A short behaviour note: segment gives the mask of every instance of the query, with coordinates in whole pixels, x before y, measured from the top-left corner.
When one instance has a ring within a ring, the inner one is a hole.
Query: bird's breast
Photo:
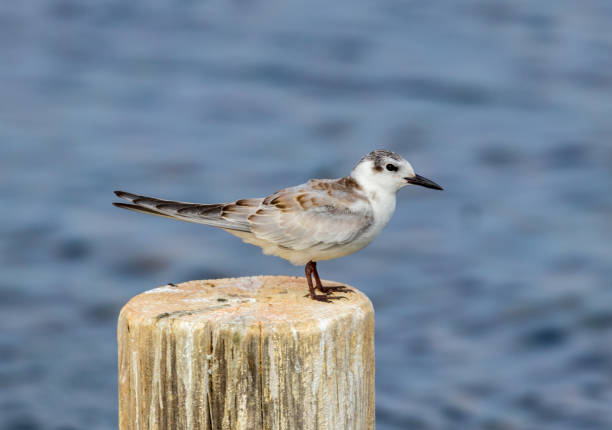
[[[351,249],[347,254],[354,252],[366,246],[376,238],[388,223],[395,209],[395,198],[389,198],[383,195],[379,195],[369,199],[369,215],[372,219],[372,221],[368,228],[363,231],[346,247]]]
[[[395,210],[396,204],[396,197],[395,193],[376,193],[370,200],[374,218],[374,224],[381,229],[388,223]]]

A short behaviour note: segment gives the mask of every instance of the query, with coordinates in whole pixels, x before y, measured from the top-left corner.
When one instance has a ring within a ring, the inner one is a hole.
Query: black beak
[[[406,177],[405,179],[408,183],[416,185],[419,185],[428,188],[439,190],[443,190],[443,188],[434,182],[421,176],[417,174],[414,178]]]

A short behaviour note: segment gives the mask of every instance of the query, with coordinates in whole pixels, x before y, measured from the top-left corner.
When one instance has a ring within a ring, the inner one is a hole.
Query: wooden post
[[[255,277],[186,282],[177,286],[164,286],[143,293],[130,300],[121,311],[118,323],[119,367],[119,430],[169,429],[236,430],[270,429],[275,430],[359,430],[374,429],[374,312],[369,299],[359,291],[341,294],[348,299],[328,303],[316,302],[305,296],[307,288],[304,277]]]

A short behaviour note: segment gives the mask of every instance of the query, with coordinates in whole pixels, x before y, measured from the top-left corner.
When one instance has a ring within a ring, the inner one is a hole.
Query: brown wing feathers
[[[230,208],[239,207],[240,199],[237,203],[223,204],[199,204],[171,201],[133,194],[121,191],[114,191],[118,197],[131,202],[131,204],[121,203],[113,203],[114,206],[144,213],[191,222],[205,224],[217,227],[241,231],[250,231],[245,214],[238,213]],[[225,208],[228,208],[228,215],[232,213],[232,216],[224,216]],[[258,199],[247,199],[254,201]]]

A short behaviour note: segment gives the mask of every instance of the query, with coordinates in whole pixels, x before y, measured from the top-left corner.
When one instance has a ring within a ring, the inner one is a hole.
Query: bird
[[[119,191],[115,191],[116,196],[130,203],[114,202],[115,207],[178,220],[218,227],[250,244],[260,247],[264,254],[277,256],[297,265],[305,265],[305,274],[309,290],[305,296],[317,301],[326,302],[345,297],[332,294],[353,292],[343,286],[323,286],[317,270],[317,262],[349,255],[367,246],[386,226],[395,210],[397,191],[408,185],[416,185],[437,190],[444,190],[440,185],[416,173],[410,163],[400,155],[389,150],[379,149],[367,154],[358,161],[348,176],[336,179],[311,179],[305,184],[284,188],[264,198],[246,198],[227,203],[207,204],[190,203],[166,200]]]

